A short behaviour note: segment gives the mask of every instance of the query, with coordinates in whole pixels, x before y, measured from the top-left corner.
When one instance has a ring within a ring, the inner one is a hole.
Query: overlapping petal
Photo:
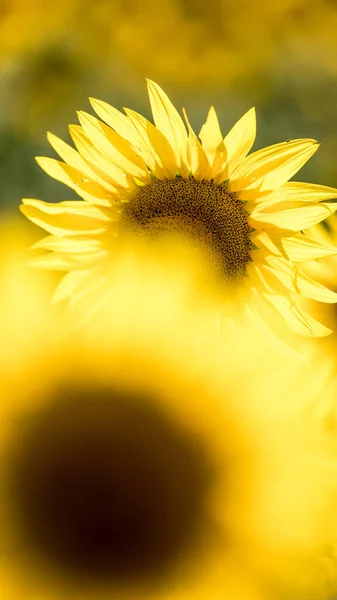
[[[255,152],[242,161],[238,167],[233,172],[231,177],[230,186],[231,191],[242,191],[247,187],[253,184],[258,185],[260,193],[266,190],[272,191],[280,187],[292,177],[318,149],[318,145],[316,141],[311,139],[301,139],[288,142],[277,144]]]
[[[309,204],[304,202],[299,201],[297,202],[282,202],[263,208],[252,211],[249,220],[253,227],[263,229],[263,224],[291,231],[300,231],[306,229],[327,218],[333,214],[337,209],[337,203],[330,202],[312,203]]]
[[[159,178],[172,177],[176,176],[178,169],[177,161],[173,151],[166,137],[151,123],[141,115],[130,109],[125,109],[127,116],[130,120],[137,131],[139,135],[140,142],[143,150],[143,155],[147,157],[146,161],[149,167],[155,176]]]
[[[78,115],[79,120],[85,132],[94,145],[98,147],[102,153],[114,164],[121,168],[124,171],[132,175],[145,183],[150,181],[149,171],[143,158],[133,150],[131,144],[117,133],[100,121],[87,113],[80,111]]]
[[[199,133],[199,137],[206,152],[211,154],[215,152],[223,142],[223,137],[221,131],[217,114],[213,106],[209,111],[205,122],[201,128]]]
[[[89,178],[88,176],[72,166],[52,158],[46,157],[37,157],[36,160],[39,165],[48,175],[66,185],[72,189],[82,198],[90,203],[105,206],[109,206],[114,199],[113,193],[96,181]]]
[[[232,177],[233,173],[236,169],[243,161],[251,149],[255,141],[256,133],[256,117],[255,108],[250,108],[233,127],[224,139],[224,143],[227,154],[227,161],[228,163],[226,177]]]
[[[260,248],[264,248],[276,256],[284,256],[289,260],[295,263],[300,263],[309,260],[314,260],[337,254],[337,248],[331,244],[324,244],[317,241],[305,233],[300,232],[289,237],[277,236],[273,237],[272,232],[264,233],[257,232],[257,234],[254,238],[254,244]]]
[[[20,208],[22,213],[37,225],[43,228],[50,233],[61,236],[74,235],[78,235],[88,231],[99,234],[106,230],[111,222],[111,218],[106,217],[99,209],[83,201],[65,201],[57,203],[50,203],[34,199],[22,199],[23,203]]]
[[[110,184],[109,190],[114,190],[114,195],[116,198],[116,190],[118,190],[118,198],[123,192],[123,188],[132,192],[136,187],[134,179],[130,174],[126,173],[120,168],[113,164],[105,157],[91,141],[86,134],[81,126],[77,125],[69,125],[69,132],[78,151],[98,177],[98,181],[104,181],[103,185]]]
[[[184,168],[186,164],[186,156],[188,141],[188,137],[184,123],[178,112],[171,102],[168,97],[158,85],[151,80],[147,80],[148,90],[151,107],[154,120],[156,126],[167,139],[174,150],[179,168]],[[187,173],[181,172],[183,176]]]

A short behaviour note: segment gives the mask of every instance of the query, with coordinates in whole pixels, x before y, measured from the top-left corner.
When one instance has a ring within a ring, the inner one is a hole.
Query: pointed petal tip
[[[82,110],[77,110],[76,113],[77,116],[79,121],[86,119],[87,115],[89,114]]]
[[[103,101],[97,98],[91,97],[88,98],[88,99],[92,107],[96,106],[94,105],[98,105]]]

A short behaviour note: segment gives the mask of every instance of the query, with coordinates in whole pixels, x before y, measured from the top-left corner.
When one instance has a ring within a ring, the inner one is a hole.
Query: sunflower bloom
[[[235,342],[237,335],[228,333],[225,346],[209,341],[196,345],[193,332],[209,329],[200,311],[181,305],[178,294],[163,306],[155,273],[151,308],[141,278],[120,278],[110,305],[103,316],[104,332],[95,324],[65,337],[50,336],[49,326],[45,327],[45,338],[31,348],[28,370],[18,363],[16,376],[5,380],[0,408],[1,532],[0,570],[3,600],[46,598],[105,599],[113,597],[146,599],[227,598],[232,600],[328,598],[335,585],[330,547],[335,540],[334,515],[335,477],[326,466],[326,456],[316,447],[302,412],[314,388],[307,376],[298,394],[290,365],[268,354],[269,369],[264,377],[256,376],[256,357],[260,346],[255,339]],[[275,372],[276,364],[283,384],[267,374]],[[24,325],[26,334],[35,330],[29,319]],[[248,366],[242,385],[242,365],[246,362]],[[133,301],[132,320],[126,300]],[[7,365],[0,361],[1,378]],[[149,270],[146,285],[152,280]],[[7,347],[12,339],[4,337]]]
[[[300,297],[314,298],[324,302],[336,303],[337,295],[306,275],[303,268],[306,261],[336,253],[336,248],[313,239],[303,231],[331,215],[337,208],[337,203],[330,201],[337,196],[337,190],[325,186],[288,181],[318,149],[317,141],[310,139],[289,140],[249,154],[256,135],[255,109],[249,110],[223,139],[215,110],[211,108],[198,136],[194,132],[184,111],[186,125],[167,96],[156,83],[147,81],[154,124],[133,110],[125,109],[125,114],[102,101],[91,99],[92,106],[102,121],[84,112],[79,113],[80,125],[70,125],[70,131],[76,150],[52,134],[48,134],[49,141],[64,162],[50,158],[37,158],[39,165],[51,176],[72,188],[83,199],[54,204],[34,199],[24,199],[21,209],[26,216],[51,234],[35,246],[50,252],[36,258],[35,265],[68,272],[55,297],[64,299],[97,285],[103,292],[107,286],[108,271],[105,260],[118,252],[120,241],[131,235],[139,239],[153,240],[166,234],[185,237],[202,253],[226,289],[244,289],[250,292],[250,307],[259,314],[278,314],[298,333],[310,336],[323,336],[331,331],[300,309],[299,302]]]

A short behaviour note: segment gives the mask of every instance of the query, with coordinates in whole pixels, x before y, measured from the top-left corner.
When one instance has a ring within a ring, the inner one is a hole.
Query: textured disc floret
[[[252,230],[247,221],[248,214],[242,201],[237,198],[235,193],[229,193],[225,183],[217,185],[211,180],[197,180],[192,177],[186,178],[178,177],[174,179],[155,180],[151,184],[141,187],[131,200],[125,205],[121,222],[121,227],[134,233],[151,237],[175,233],[188,237],[193,242],[205,249],[209,257],[217,262],[221,269],[224,280],[228,283],[237,282],[246,274],[246,266],[250,259],[250,252],[252,245],[250,238]]]

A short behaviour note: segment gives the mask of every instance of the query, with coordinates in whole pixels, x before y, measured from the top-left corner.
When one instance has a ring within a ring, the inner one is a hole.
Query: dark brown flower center
[[[200,442],[162,411],[147,397],[109,389],[97,390],[69,389],[58,393],[57,400],[45,411],[34,415],[21,429],[9,462],[10,499],[26,536],[28,548],[36,550],[55,567],[65,570],[73,577],[112,582],[121,585],[149,580],[153,582],[162,576],[196,544],[200,532],[207,523],[206,497],[210,483],[212,470]]]
[[[154,237],[169,233],[183,234],[199,247],[206,249],[206,257],[219,267],[226,283],[236,283],[244,277],[252,246],[250,235],[252,230],[247,221],[248,214],[242,201],[237,198],[235,193],[228,192],[225,184],[216,184],[211,180],[198,181],[192,177],[186,179],[179,177],[174,179],[156,180],[150,184],[140,188],[133,198],[125,205],[121,221],[121,229],[145,236]]]

